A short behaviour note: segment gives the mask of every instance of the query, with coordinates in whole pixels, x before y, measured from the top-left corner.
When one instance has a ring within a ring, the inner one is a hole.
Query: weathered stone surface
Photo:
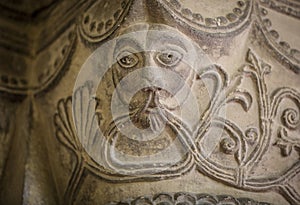
[[[0,204],[214,204],[300,204],[300,40],[300,3],[293,0],[241,0],[237,1],[153,0],[49,1],[34,4],[30,1],[4,1],[0,3],[0,60],[2,65],[0,69]]]

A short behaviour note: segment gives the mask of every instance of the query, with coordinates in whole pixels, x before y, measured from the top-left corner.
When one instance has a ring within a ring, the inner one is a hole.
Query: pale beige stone
[[[0,116],[0,204],[115,204],[119,203],[130,204],[200,204],[206,203],[258,204],[262,202],[278,205],[289,204],[300,204],[300,56],[300,2],[293,0],[242,0],[236,1],[154,0],[40,1],[5,1],[0,2]]]

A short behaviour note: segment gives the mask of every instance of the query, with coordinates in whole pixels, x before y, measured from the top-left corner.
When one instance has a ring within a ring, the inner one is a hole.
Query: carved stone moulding
[[[263,202],[258,202],[254,200],[247,198],[236,198],[229,195],[218,195],[214,196],[209,194],[198,194],[186,193],[182,192],[182,193],[178,192],[180,193],[160,193],[153,196],[142,196],[135,199],[129,199],[125,201],[119,202],[112,202],[107,204],[112,205],[147,205],[156,205],[163,204],[167,205],[186,204],[196,205],[205,204],[215,205],[220,204],[225,204],[240,205],[244,204],[251,205],[269,205],[269,203]]]
[[[75,37],[74,26],[67,30],[48,47],[37,55],[32,57],[17,53],[9,52],[5,49],[0,50],[1,59],[3,67],[1,68],[0,81],[0,90],[8,93],[25,95],[29,93],[37,93],[42,90],[49,86],[57,77],[66,65],[74,47]],[[12,63],[7,63],[7,61],[14,62]]]
[[[132,0],[111,1],[107,0],[102,0],[104,1],[99,1],[92,6],[87,10],[83,16],[80,21],[79,28],[80,33],[84,39],[85,39],[89,42],[94,43],[100,42],[111,35],[113,31],[117,29],[127,14],[130,7],[132,3]]]
[[[258,26],[261,33],[264,39],[265,44],[268,49],[279,62],[286,67],[297,73],[300,73],[300,48],[299,39],[300,41],[299,32],[300,6],[299,2],[295,1],[266,0],[261,0],[256,3],[255,8],[257,14],[258,22]]]
[[[168,12],[179,24],[185,24],[189,27],[201,32],[208,33],[211,35],[220,36],[229,36],[242,30],[250,24],[253,7],[253,2],[249,0],[235,1],[226,4],[226,6],[213,2],[198,2],[196,8],[192,1],[168,0],[159,0],[151,2],[151,4],[156,5],[158,10],[161,7],[165,9],[164,11]],[[81,36],[87,41],[91,43],[98,43],[109,36],[120,24],[126,16],[133,3],[133,0],[125,0],[116,2],[114,1],[108,1],[104,0],[95,4],[89,9],[86,12],[82,17],[79,29]],[[212,15],[211,11],[215,11]]]
[[[76,26],[74,22],[79,14],[89,6],[91,2],[70,1],[66,2],[48,1],[38,3],[33,6],[31,1],[25,1],[18,4],[14,2],[6,1],[0,2],[0,23],[1,21],[0,30],[1,35],[0,42],[1,69],[0,74],[0,91],[20,95],[25,95],[29,93],[37,93],[48,87],[59,77],[62,70],[67,67],[68,61],[74,49],[76,40]]]
[[[225,4],[220,4],[216,2],[199,2],[196,4],[192,1],[170,0],[159,0],[162,6],[180,21],[187,24],[197,30],[198,30],[219,36],[229,35],[240,30],[248,24],[250,23],[250,19],[252,12],[252,1],[246,0],[232,1]]]

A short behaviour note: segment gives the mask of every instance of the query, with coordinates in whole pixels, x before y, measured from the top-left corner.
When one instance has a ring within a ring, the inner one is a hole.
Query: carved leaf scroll
[[[251,169],[259,165],[260,161],[267,153],[270,146],[271,138],[273,138],[271,130],[273,124],[271,123],[278,114],[278,108],[283,99],[289,98],[295,105],[297,109],[293,108],[288,108],[284,110],[281,117],[282,125],[278,131],[279,135],[277,142],[274,144],[280,148],[284,156],[288,157],[294,150],[299,152],[299,137],[292,137],[288,134],[288,130],[294,130],[299,128],[299,121],[300,94],[295,90],[288,88],[278,88],[270,97],[268,93],[268,89],[265,82],[265,76],[271,72],[271,67],[259,58],[250,49],[246,59],[246,63],[240,71],[230,80],[227,74],[220,66],[216,65],[211,66],[199,73],[199,79],[209,78],[215,83],[214,90],[211,100],[203,114],[199,123],[195,130],[191,133],[187,130],[178,131],[183,146],[187,147],[189,151],[185,160],[181,161],[165,170],[151,175],[144,175],[128,176],[112,172],[104,166],[101,166],[89,158],[88,154],[83,150],[71,120],[71,109],[72,103],[70,98],[58,101],[58,112],[55,116],[55,124],[57,128],[57,138],[66,146],[71,149],[83,158],[83,164],[79,167],[90,170],[97,175],[110,181],[126,182],[141,181],[154,181],[154,180],[180,176],[196,167],[198,171],[214,179],[236,187],[248,190],[277,190],[281,193],[292,203],[299,203],[299,193],[293,189],[292,181],[297,175],[300,169],[298,161],[288,170],[282,174],[290,177],[269,178],[267,174],[265,179],[256,178],[260,176],[249,176],[247,170]],[[231,120],[216,116],[226,104],[237,103],[242,107],[246,115],[255,100],[258,106],[259,127],[248,127],[245,131],[235,122]],[[98,136],[97,132],[91,131],[90,127],[101,118],[95,111],[98,101],[94,99],[84,102],[89,104],[87,112],[83,115],[77,115],[83,118],[83,123],[76,127],[77,131],[81,132],[82,136],[90,135],[89,141],[83,141],[86,146],[92,146]],[[208,130],[222,128],[224,136],[219,140],[219,149],[214,152],[214,156],[221,155],[231,156],[236,160],[236,165],[230,167],[222,161],[216,162],[212,155],[207,155],[202,146],[204,140],[210,137]],[[81,104],[84,97],[89,95],[91,85],[85,85],[78,90],[74,96],[77,99],[75,105],[75,112],[82,109]],[[244,90],[240,87],[242,80],[247,77],[250,77],[256,89],[256,96],[251,95],[248,91]],[[76,180],[69,191],[69,194],[73,192],[77,185]],[[78,179],[80,179],[82,171],[76,171]],[[174,126],[182,127],[179,123],[173,120]],[[170,115],[170,120],[174,119]]]

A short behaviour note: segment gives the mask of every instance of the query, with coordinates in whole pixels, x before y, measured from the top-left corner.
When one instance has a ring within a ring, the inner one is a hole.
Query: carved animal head
[[[114,58],[116,62],[113,66],[113,81],[116,88],[117,95],[124,104],[128,104],[130,117],[135,126],[142,129],[150,127],[153,131],[158,130],[163,120],[163,116],[168,112],[178,111],[187,98],[189,94],[195,78],[195,72],[191,66],[189,61],[193,59],[194,55],[194,48],[185,37],[174,31],[161,27],[159,33],[149,27],[148,26],[147,30],[132,32],[128,35],[124,34],[126,30],[122,33],[122,37],[116,41],[114,52]]]

